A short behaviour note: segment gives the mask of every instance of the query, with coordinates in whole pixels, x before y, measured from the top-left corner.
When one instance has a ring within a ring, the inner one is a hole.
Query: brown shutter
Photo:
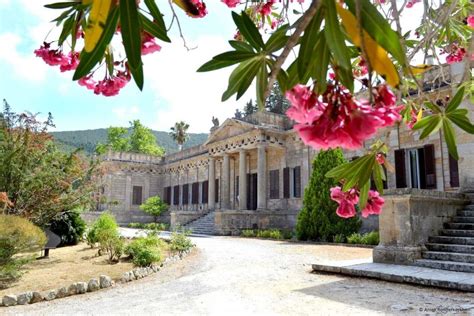
[[[294,182],[294,197],[296,198],[300,198],[301,196],[301,169],[299,166],[294,168],[294,178],[293,176]]]
[[[396,188],[406,188],[407,186],[406,176],[405,159],[405,150],[403,149],[398,149],[400,150],[395,150],[395,162],[396,184]]]
[[[198,204],[199,196],[199,184],[200,183],[196,182],[192,184],[192,204]]]
[[[164,190],[164,202],[169,205],[171,201],[171,187],[165,187]]]
[[[429,144],[424,146],[424,156],[425,174],[425,178],[426,188],[429,189],[436,189],[436,173],[435,156],[435,152],[434,145],[433,144]]]
[[[219,179],[215,179],[215,201],[216,203],[219,202]]]
[[[133,186],[132,191],[132,204],[135,205],[141,205],[142,203],[142,187],[140,186]]]
[[[182,198],[182,203],[183,205],[187,205],[188,204],[189,196],[189,186],[188,184],[184,184],[182,190],[183,197]]]
[[[204,204],[208,203],[208,182],[207,180],[202,183],[202,203]]]
[[[271,170],[270,173],[270,198],[273,199],[278,199],[279,197],[279,170]]]
[[[460,185],[459,173],[458,168],[458,161],[455,159],[450,155],[449,156],[449,165],[450,181],[450,185],[452,188],[461,186]]]
[[[283,191],[284,198],[289,198],[290,196],[290,178],[289,169],[288,167],[283,169],[283,189],[284,193]]]
[[[175,187],[174,185],[173,192],[174,190],[173,195],[174,195],[173,198],[173,205],[179,205],[179,199],[180,189],[179,185],[176,185]]]

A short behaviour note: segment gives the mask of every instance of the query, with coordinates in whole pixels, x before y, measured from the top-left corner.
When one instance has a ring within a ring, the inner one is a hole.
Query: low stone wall
[[[114,215],[118,224],[121,225],[126,225],[130,223],[148,223],[155,222],[155,218],[147,214],[142,211],[123,211],[111,210],[110,213]],[[82,212],[81,216],[87,223],[91,223],[97,219],[103,212]],[[157,222],[169,224],[171,217],[169,212],[165,212],[165,213],[161,215],[157,218]]]
[[[171,228],[175,228],[175,227],[184,225],[204,215],[210,211],[203,209],[202,210],[192,211],[171,211],[170,222]]]
[[[421,253],[429,236],[438,235],[440,230],[443,228],[443,224],[456,214],[456,210],[461,209],[469,201],[461,194],[428,190],[408,189],[397,189],[395,190],[387,190],[384,195],[385,203],[379,220],[380,244],[374,249],[373,256],[373,261],[383,263],[411,264],[416,260],[421,258]]]
[[[216,234],[221,235],[239,235],[242,229],[276,229],[293,230],[296,224],[296,222],[298,211],[272,211],[264,210],[266,211],[236,210],[222,210],[218,211],[215,211],[215,224]]]

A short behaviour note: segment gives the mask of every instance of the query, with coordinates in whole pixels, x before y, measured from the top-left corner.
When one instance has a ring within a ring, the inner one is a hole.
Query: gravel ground
[[[0,314],[67,315],[239,315],[351,315],[394,314],[454,314],[457,310],[466,315],[474,315],[474,295],[470,294],[363,279],[310,273],[311,263],[337,260],[366,258],[371,256],[371,249],[345,247],[224,237],[192,238],[199,248],[183,260],[167,267],[153,276],[107,290],[26,306],[0,309]]]

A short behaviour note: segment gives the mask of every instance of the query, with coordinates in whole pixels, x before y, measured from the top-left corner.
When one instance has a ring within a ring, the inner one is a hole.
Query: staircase
[[[444,228],[439,236],[429,237],[429,242],[425,244],[427,250],[422,253],[422,258],[414,263],[419,266],[440,269],[463,272],[470,272],[474,273],[474,203],[466,206],[464,210],[458,210],[456,216],[449,222],[444,224]]]
[[[212,235],[215,233],[214,212],[212,212],[212,211],[197,219],[192,221],[184,226],[185,229],[190,229],[193,234]]]

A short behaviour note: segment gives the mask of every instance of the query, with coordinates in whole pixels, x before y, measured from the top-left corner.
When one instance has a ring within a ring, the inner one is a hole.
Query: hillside
[[[68,151],[80,148],[84,149],[86,153],[93,153],[95,148],[98,143],[105,143],[107,138],[107,129],[103,128],[102,129],[98,129],[74,131],[69,131],[51,132],[51,133],[60,147]],[[173,140],[167,132],[159,131],[152,131],[156,138],[159,145],[165,148],[166,153],[172,153],[178,151],[178,146]],[[207,140],[208,134],[204,133],[190,133],[190,139],[184,144],[184,148],[187,148],[204,143]]]

